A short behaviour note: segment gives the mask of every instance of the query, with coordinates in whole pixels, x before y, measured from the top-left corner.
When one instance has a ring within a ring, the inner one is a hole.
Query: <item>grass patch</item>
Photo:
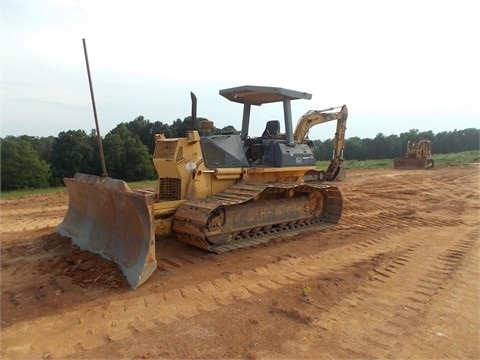
[[[480,150],[475,150],[473,151],[469,151],[456,153],[446,154],[435,154],[431,157],[435,160],[435,165],[443,166],[454,165],[464,165],[470,163],[476,163],[480,162]]]
[[[345,169],[367,169],[386,168],[393,167],[393,159],[377,159],[375,160],[348,160],[344,161],[343,166],[344,164]],[[317,161],[317,169],[321,169],[326,170],[329,164],[329,161]]]
[[[445,154],[434,154],[433,157],[435,163],[435,167],[458,165],[465,165],[471,163],[480,163],[480,150],[473,150],[464,152]],[[66,188],[62,186],[60,187],[55,187],[39,189],[30,189],[6,191],[0,191],[0,199],[7,199],[20,198],[26,196],[52,194],[60,192],[66,192]],[[344,163],[346,169],[370,169],[393,168],[393,159],[379,159],[375,160],[365,160],[361,161],[357,160],[346,160]],[[155,188],[157,184],[157,180],[145,180],[143,181],[129,182],[128,185],[132,188]],[[317,168],[326,170],[330,162],[328,161],[317,161]]]
[[[470,163],[476,163],[480,162],[480,150],[473,150],[464,152],[445,154],[434,154],[432,157],[436,167],[440,166],[463,165]],[[370,169],[393,168],[393,159],[377,159],[375,160],[346,160],[344,163],[346,169]],[[330,161],[317,161],[317,169],[327,169]]]
[[[26,189],[20,190],[0,191],[0,199],[14,199],[18,198],[31,196],[36,195],[43,195],[59,193],[66,193],[67,191],[66,187],[62,186],[57,187],[53,187],[37,189]],[[144,181],[129,182],[128,184],[132,189],[147,188],[155,188],[157,184],[157,180],[142,180]]]
[[[321,169],[326,170],[328,168],[330,161],[323,160],[321,161],[317,161],[316,164],[317,169]]]
[[[51,188],[31,189],[16,190],[6,191],[0,191],[0,199],[12,199],[30,196],[35,195],[40,195],[53,194],[57,193],[66,192],[66,187],[49,187]]]
[[[391,159],[378,159],[374,160],[365,160],[361,161],[357,160],[349,160],[345,162],[345,167],[347,170],[350,169],[367,169],[388,168],[393,167],[393,160]]]
[[[133,182],[129,182],[128,184],[131,188],[135,189],[142,188],[156,188],[157,186],[157,181],[156,179],[154,180],[145,180]]]

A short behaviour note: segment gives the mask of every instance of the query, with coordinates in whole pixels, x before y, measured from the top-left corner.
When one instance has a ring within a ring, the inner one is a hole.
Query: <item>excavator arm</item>
[[[334,140],[333,159],[337,157],[343,158],[343,153],[345,145],[346,122],[348,115],[348,110],[346,106],[347,105],[343,105],[340,112],[333,114],[334,118],[336,118],[337,118],[337,122],[336,131]],[[337,114],[339,116],[338,119]]]
[[[343,133],[339,134],[344,136],[346,127],[345,126],[348,115],[348,109],[344,104],[339,112],[331,113],[333,112],[326,112],[341,107],[332,107],[327,109],[321,110],[311,110],[306,113],[298,120],[294,133],[294,141],[301,143],[307,136],[309,131],[313,126],[335,120],[337,120],[337,132],[341,131]],[[341,142],[340,140],[338,145],[342,145]],[[337,140],[337,134],[336,137]]]
[[[307,137],[309,131],[313,126],[335,120],[337,120],[337,125],[333,145],[333,155],[329,166],[325,173],[321,172],[319,174],[319,179],[331,181],[336,180],[342,180],[345,175],[344,171],[341,167],[343,160],[343,153],[345,145],[345,140],[346,122],[348,115],[348,110],[346,105],[342,105],[340,111],[336,112],[327,112],[341,107],[334,107],[322,110],[311,110],[304,114],[298,121],[294,133],[294,141],[300,143],[304,142]]]

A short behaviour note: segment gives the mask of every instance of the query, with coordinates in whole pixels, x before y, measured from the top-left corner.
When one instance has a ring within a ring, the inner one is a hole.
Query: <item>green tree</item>
[[[464,129],[462,132],[463,135],[463,139],[462,143],[463,147],[462,151],[478,149],[480,149],[480,131],[479,129],[471,128],[467,128],[469,129]]]
[[[104,143],[105,158],[107,170],[109,176],[129,181],[135,181],[155,178],[155,174],[151,156],[148,151],[147,146],[143,144],[138,135],[133,135],[131,131],[127,128],[126,124],[122,124],[106,135]]]
[[[347,160],[350,159],[355,159],[359,160],[363,159],[362,139],[358,137],[353,137],[346,140],[345,145],[345,152],[344,156]]]
[[[214,127],[214,131],[215,135],[224,134],[237,134],[238,132],[234,126],[233,125],[229,125],[220,129]]]
[[[176,138],[177,137],[185,137],[190,125],[190,117],[186,117],[183,121],[177,118],[172,124],[171,127],[170,125],[172,137]]]
[[[1,141],[1,187],[5,190],[48,187],[50,175],[50,165],[45,161],[40,159],[38,152],[34,149],[29,141],[9,136]]]
[[[396,135],[389,135],[387,138],[387,142],[389,149],[387,154],[387,158],[395,158],[403,155],[405,151],[405,145],[401,143],[400,138]]]
[[[57,186],[61,184],[64,177],[72,177],[76,172],[80,172],[90,174],[97,174],[98,166],[95,166],[95,161],[99,161],[95,154],[94,145],[96,139],[92,137],[94,133],[89,136],[83,130],[69,131],[60,133],[53,145],[51,165],[52,167],[52,185]]]
[[[373,145],[373,149],[372,153],[373,155],[373,159],[380,159],[387,158],[387,154],[386,154],[388,147],[387,139],[385,137],[383,133],[378,133],[374,139],[372,145]]]
[[[152,133],[152,139],[155,134],[158,134],[163,133],[167,139],[173,137],[172,135],[172,131],[170,125],[166,124],[162,124],[164,123],[157,121],[152,124],[152,130],[151,135]],[[154,146],[149,147],[149,152],[153,154],[153,152],[155,144],[153,140],[152,141],[152,145]]]
[[[19,136],[19,139],[25,140],[29,142],[36,151],[38,152],[40,159],[50,163],[51,161],[53,146],[53,142],[54,144],[56,138],[52,136],[46,137],[37,137],[25,135],[21,135],[23,136]]]
[[[122,123],[117,126],[116,129],[123,125],[125,125],[128,130],[135,136],[138,136],[142,143],[146,145],[150,151],[151,148],[151,153],[153,153],[154,141],[154,136],[152,133],[153,128],[153,124],[149,120],[144,118],[144,116],[139,116],[133,120],[127,123]]]
[[[151,123],[147,118],[146,120],[143,116],[139,116],[132,121],[127,123],[122,123],[118,125],[116,129],[124,124],[130,132],[131,132],[133,136],[138,136],[142,143],[147,146],[149,153],[153,154],[154,149],[155,145],[154,135],[157,134],[162,133],[168,138],[172,137],[172,131],[170,126],[161,122]],[[185,134],[181,135],[184,136]]]

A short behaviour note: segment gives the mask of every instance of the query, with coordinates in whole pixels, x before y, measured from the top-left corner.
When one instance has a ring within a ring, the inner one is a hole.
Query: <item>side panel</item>
[[[275,156],[274,167],[295,166],[316,166],[316,160],[310,148],[305,144],[297,144],[294,146],[289,146],[283,143],[275,143],[273,146]]]

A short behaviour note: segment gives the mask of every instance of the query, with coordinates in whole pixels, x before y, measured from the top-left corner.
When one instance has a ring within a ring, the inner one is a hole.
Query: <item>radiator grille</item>
[[[181,180],[177,178],[161,178],[159,188],[159,200],[181,200]]]

